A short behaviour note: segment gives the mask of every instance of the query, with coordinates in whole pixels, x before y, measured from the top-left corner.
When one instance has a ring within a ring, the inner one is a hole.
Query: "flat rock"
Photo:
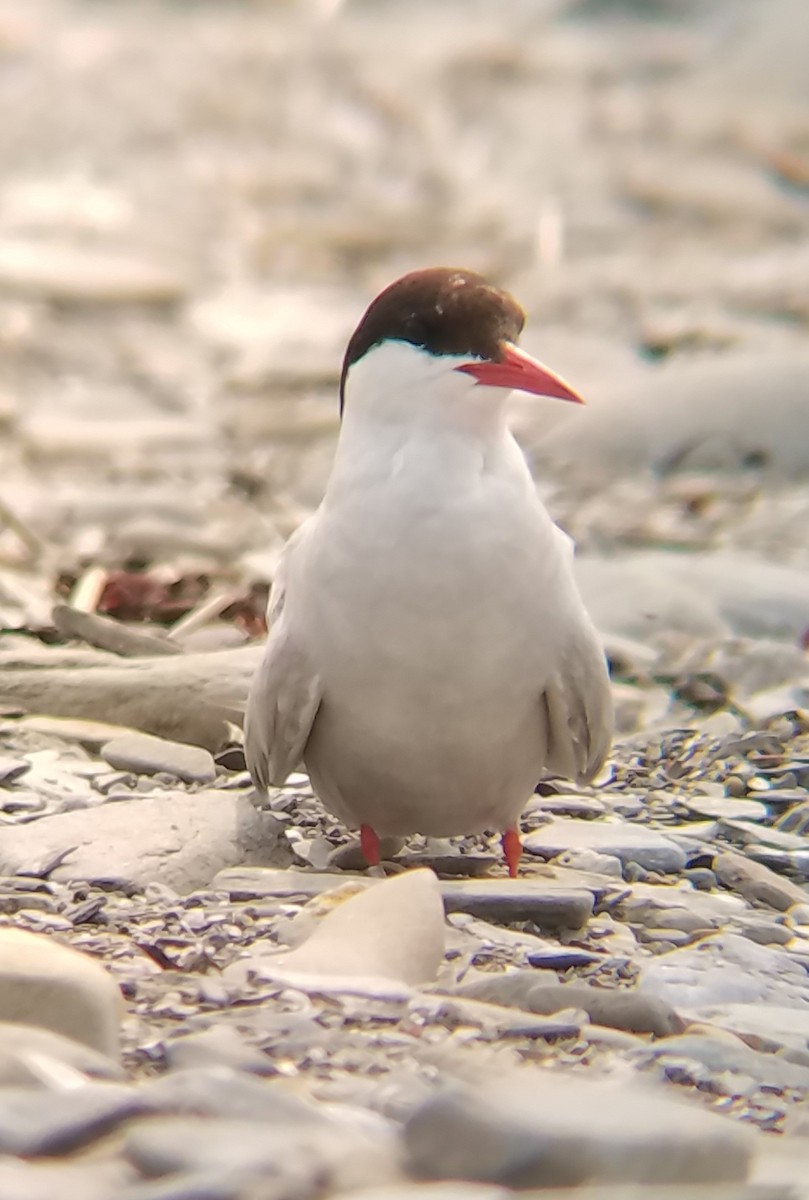
[[[540,983],[535,972],[522,970],[496,975],[458,986],[457,992],[461,995],[503,1005],[512,1005],[534,1012],[547,1015],[570,1009],[584,1010],[593,1023],[610,1028],[665,1037],[680,1030],[683,1023],[670,1005],[650,995],[645,995],[634,989],[601,988],[579,983]]]
[[[131,1179],[133,1172],[125,1163],[118,1161],[107,1161],[92,1163],[76,1163],[68,1161],[53,1163],[27,1163],[18,1159],[6,1158],[0,1164],[0,1194],[7,1200],[69,1200],[111,1200],[111,1196],[129,1199],[130,1193],[124,1190]]]
[[[568,886],[554,878],[547,880],[520,878],[515,880],[507,879],[443,881],[440,887],[447,912],[463,912],[504,923],[531,921],[541,930],[550,931],[567,928],[576,929],[584,925],[593,912],[595,897],[594,892],[583,887]],[[609,886],[609,881],[604,880],[605,892]]]
[[[20,1023],[3,1021],[0,1025],[0,1087],[46,1087],[81,1083],[80,1076],[111,1080],[121,1080],[124,1076],[122,1069],[112,1057],[70,1037],[66,1037],[48,1028]]]
[[[22,295],[62,302],[111,304],[116,303],[164,303],[179,300],[185,291],[185,281],[162,264],[120,253],[72,243],[4,238],[0,243],[0,290]]]
[[[706,796],[697,794],[682,798],[681,802],[688,811],[698,816],[714,818],[726,818],[753,822],[766,820],[768,813],[766,805],[754,799],[723,796]]]
[[[93,958],[60,944],[47,936],[12,928],[1,928],[0,933],[0,1020],[43,1027],[117,1060],[119,1045],[119,1026],[122,1008],[119,990],[112,976]]]
[[[705,1033],[686,1032],[661,1039],[652,1045],[642,1047],[632,1052],[632,1060],[641,1064],[667,1058],[692,1060],[714,1072],[728,1071],[751,1076],[760,1086],[779,1089],[792,1088],[809,1089],[809,1066],[794,1063],[780,1055],[754,1050],[740,1039],[722,1032],[712,1036]]]
[[[12,874],[29,871],[61,854],[65,860],[49,874],[55,880],[88,880],[124,879],[140,885],[158,881],[184,893],[209,885],[218,871],[241,862],[289,862],[290,856],[278,822],[272,815],[257,810],[245,796],[210,791],[194,794],[166,793],[165,797],[122,801],[88,810],[79,810],[45,817],[28,825],[5,829],[0,847],[0,873]]]
[[[408,1120],[404,1130],[410,1170],[417,1175],[433,1179],[452,1178],[504,1184],[519,1188],[634,1183],[650,1184],[742,1182],[747,1176],[754,1141],[748,1130],[723,1118],[678,1101],[639,1082],[629,1085],[567,1077],[558,1072],[524,1071],[484,1089],[447,1091],[425,1102]]]
[[[306,941],[289,951],[258,959],[262,974],[278,972],[282,979],[289,971],[295,976],[327,976],[387,979],[413,985],[434,981],[444,954],[444,912],[438,880],[431,870],[417,869],[394,876],[357,892],[326,914]]]
[[[544,880],[521,878],[517,880],[503,879],[442,880],[439,885],[446,912],[462,912],[504,922],[533,920],[540,928],[551,930],[562,928],[580,928],[592,913],[595,901],[608,893],[614,885],[608,880],[592,876],[592,883],[579,885],[584,877],[578,872],[570,871],[571,885],[555,877]],[[217,889],[226,890],[234,901],[272,897],[307,899],[344,886],[346,882],[345,874],[285,871],[241,867],[219,872],[212,885]],[[364,877],[361,881],[367,887],[372,882]]]
[[[250,1182],[269,1175],[284,1184],[285,1194],[310,1194],[324,1190],[352,1189],[364,1184],[398,1178],[398,1148],[392,1127],[382,1118],[369,1113],[358,1113],[350,1120],[348,1109],[344,1120],[341,1111],[333,1107],[331,1120],[274,1123],[257,1120],[160,1116],[141,1120],[131,1125],[124,1148],[127,1159],[147,1177],[162,1177],[184,1171],[209,1175],[228,1174],[241,1182],[246,1192]]]
[[[776,873],[762,863],[755,862],[746,856],[730,850],[722,850],[714,860],[713,869],[719,881],[749,901],[766,904],[782,912],[787,911],[792,905],[809,903],[809,892],[790,880]]]
[[[809,466],[809,411],[805,405],[809,387],[809,355],[729,353],[690,361],[672,361],[661,369],[635,372],[625,387],[595,397],[578,419],[552,431],[539,449],[557,469],[567,464],[573,473],[584,470],[603,478],[605,474],[623,475],[633,469],[648,470],[738,469],[755,457],[773,474],[800,479]],[[768,395],[768,404],[761,404],[761,395]]]
[[[97,721],[74,718],[42,715],[31,715],[20,718],[15,727],[25,732],[77,743],[89,751],[96,752],[106,743],[115,738],[127,735],[133,731],[124,726]]]
[[[201,747],[171,741],[140,732],[131,732],[114,738],[101,747],[101,756],[112,768],[143,775],[168,774],[189,783],[208,783],[214,780],[216,773],[215,763],[209,751]]]
[[[645,964],[638,988],[666,1001],[683,1013],[694,1013],[719,1004],[775,1005],[809,1011],[809,977],[803,967],[782,949],[757,944],[739,935],[723,932],[709,936],[692,945],[657,956]]]
[[[65,1154],[89,1144],[144,1110],[145,1106],[136,1088],[112,1083],[87,1083],[63,1091],[47,1092],[39,1090],[8,1088],[0,1091],[0,1153],[31,1157]]]
[[[656,633],[673,630],[694,635],[725,636],[732,632],[754,638],[769,637],[798,643],[806,628],[806,600],[809,576],[805,570],[730,551],[674,554],[665,551],[651,550],[614,557],[582,556],[576,560],[577,579],[588,610],[598,628],[634,637],[648,637]]]
[[[553,858],[569,849],[588,849],[618,858],[623,864],[634,863],[648,870],[665,873],[678,872],[686,866],[686,854],[678,845],[660,833],[641,825],[618,822],[563,820],[552,821],[524,838],[524,847],[531,853],[547,858]]]
[[[692,1014],[700,1021],[709,1023],[720,1029],[735,1033],[753,1047],[767,1049],[782,1048],[785,1054],[794,1053],[796,1062],[806,1065],[809,1040],[809,1010],[773,1003],[732,1002],[705,1005]]]
[[[30,763],[23,759],[15,759],[4,756],[0,756],[0,786],[4,787],[12,783],[30,770]]]

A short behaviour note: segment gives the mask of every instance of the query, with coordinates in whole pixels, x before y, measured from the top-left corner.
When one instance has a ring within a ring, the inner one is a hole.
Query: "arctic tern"
[[[598,772],[611,746],[612,706],[604,654],[573,579],[573,543],[553,522],[539,499],[525,459],[507,425],[506,401],[512,389],[581,403],[581,398],[561,378],[516,346],[526,317],[514,298],[471,271],[436,267],[407,274],[384,290],[368,308],[347,345],[340,382],[341,427],[334,463],[321,506],[289,539],[279,564],[268,607],[269,639],[250,692],[244,733],[248,766],[259,793],[282,783],[303,761],[322,805],[348,826],[357,828],[368,865],[378,865],[380,835],[467,835],[486,830],[500,831],[509,874],[516,876],[520,859],[519,815],[544,772],[586,782]]]

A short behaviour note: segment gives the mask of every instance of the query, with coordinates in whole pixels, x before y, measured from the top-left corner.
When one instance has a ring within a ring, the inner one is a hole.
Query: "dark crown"
[[[500,358],[502,342],[516,342],[524,325],[525,315],[519,304],[506,292],[491,285],[479,274],[469,271],[447,268],[432,268],[407,274],[383,290],[369,306],[350,339],[343,362],[340,384],[340,408],[342,412],[348,370],[373,347],[387,340],[407,341],[437,355],[456,355],[496,361]]]

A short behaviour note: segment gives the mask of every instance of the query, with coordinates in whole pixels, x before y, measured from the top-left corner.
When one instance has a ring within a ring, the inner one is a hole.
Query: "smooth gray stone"
[[[299,1127],[305,1124],[319,1126],[329,1124],[321,1110],[288,1090],[283,1083],[261,1080],[240,1070],[224,1066],[212,1066],[176,1070],[141,1085],[139,1091],[145,1110],[157,1114],[190,1114],[215,1118],[263,1120],[275,1126],[284,1124]]]
[[[627,1185],[583,1186],[572,1191],[568,1188],[543,1187],[541,1191],[528,1193],[532,1200],[803,1200],[791,1185],[774,1183],[719,1185],[709,1184],[663,1184],[655,1187],[653,1195],[645,1185]],[[402,1184],[362,1190],[353,1200],[514,1200],[515,1191],[487,1184],[448,1180],[439,1182]],[[163,1200],[163,1197],[131,1197],[128,1192],[124,1200]],[[176,1200],[172,1195],[165,1200]],[[194,1195],[187,1200],[198,1200]],[[186,1200],[185,1195],[177,1200]]]
[[[394,1178],[398,1173],[398,1142],[393,1126],[380,1116],[332,1107],[330,1116],[316,1122],[274,1124],[271,1120],[180,1117],[159,1116],[131,1123],[123,1151],[128,1161],[149,1178],[185,1172],[219,1175],[229,1171],[249,1181],[251,1177],[281,1177],[289,1195],[306,1195],[327,1190],[353,1189],[364,1184]]]
[[[611,886],[609,879],[592,888],[569,886],[556,880],[512,879],[475,880],[440,880],[440,888],[446,912],[462,912],[506,922],[530,920],[547,929],[580,928],[592,913],[595,901],[607,894]],[[212,882],[213,889],[227,891],[233,900],[249,900],[271,897],[297,897],[307,899],[346,885],[346,874],[291,871],[241,867],[220,871]],[[374,880],[361,881],[369,887]]]
[[[122,1008],[120,991],[111,973],[95,958],[40,934],[13,927],[0,928],[0,1019],[14,1023],[20,1022],[47,1029],[84,1044],[112,1058],[117,1058],[119,1051],[119,1031]]]
[[[0,1153],[30,1157],[66,1154],[90,1143],[118,1126],[129,1118],[145,1111],[146,1105],[137,1089],[116,1084],[89,1083],[83,1086],[59,1092],[46,1092],[11,1088],[0,1090]]]
[[[547,983],[538,981],[535,972],[520,970],[457,986],[456,994],[494,1003],[522,1008],[528,1011],[548,1015],[571,1008],[584,1010],[594,1024],[634,1032],[648,1032],[663,1038],[681,1030],[683,1023],[671,1006],[651,996],[640,994],[636,989],[609,989],[574,983]]]
[[[119,1197],[104,1196],[104,1200],[244,1200],[245,1195],[256,1195],[255,1178],[248,1172],[241,1172],[229,1168],[223,1171],[182,1172],[141,1183],[129,1188]],[[261,1181],[257,1200],[285,1200],[289,1195],[288,1181],[280,1177],[271,1180],[265,1175]],[[49,1197],[42,1200],[53,1200]]]
[[[579,420],[568,422],[551,431],[539,447],[539,456],[558,470],[568,464],[572,474],[587,471],[596,478],[625,475],[634,469],[664,471],[701,468],[738,470],[753,455],[762,455],[766,470],[774,476],[803,478],[809,466],[809,358],[806,354],[732,353],[672,361],[661,368],[636,372],[628,378],[628,383],[586,407]],[[710,70],[715,70],[715,55]]]
[[[744,1044],[741,1040],[721,1036],[713,1037],[704,1033],[684,1033],[664,1038],[651,1045],[630,1052],[632,1060],[641,1064],[667,1057],[692,1059],[715,1072],[732,1071],[752,1076],[759,1085],[779,1089],[793,1088],[809,1090],[809,1067],[794,1063],[776,1054],[757,1051]]]
[[[93,808],[47,816],[23,826],[4,829],[0,850],[0,873],[12,874],[28,870],[62,852],[66,859],[49,876],[58,881],[124,879],[140,886],[154,881],[166,884],[183,894],[209,886],[214,875],[224,867],[247,862],[289,862],[291,855],[280,823],[271,814],[257,810],[247,797],[223,791],[207,791],[194,794],[168,793],[163,797],[126,800]]]
[[[640,638],[671,630],[709,637],[727,636],[731,632],[754,638],[773,638],[797,643],[805,630],[805,597],[809,588],[809,571],[731,552],[679,553],[651,550],[610,558],[585,555],[577,559],[577,579],[590,615],[598,628]],[[768,705],[761,715],[795,706],[795,699],[779,709],[776,705]]]
[[[166,773],[188,783],[211,783],[216,775],[215,763],[209,751],[201,747],[159,738],[149,734],[135,731],[115,737],[101,748],[101,757],[114,769],[147,776]]]
[[[169,1069],[175,1071],[202,1068],[223,1067],[258,1075],[272,1076],[276,1073],[271,1059],[252,1046],[232,1027],[223,1025],[213,1025],[207,1029],[177,1037],[167,1043],[165,1053]]]
[[[780,912],[787,911],[791,906],[809,902],[809,892],[792,881],[778,874],[762,863],[755,862],[745,855],[731,850],[722,850],[714,860],[713,868],[717,877],[726,887],[730,888],[749,901],[766,904]]]
[[[0,787],[6,787],[28,772],[32,765],[27,760],[16,759],[4,756],[0,756]]]
[[[692,1015],[694,1019],[734,1033],[745,1039],[769,1049],[781,1047],[790,1060],[802,1063],[807,1062],[807,1048],[809,1044],[809,1008],[798,1008],[774,1003],[740,1002],[707,1004],[694,1010]]]
[[[482,1088],[445,1091],[420,1106],[406,1122],[404,1133],[410,1171],[419,1177],[468,1179],[520,1188],[632,1183],[652,1184],[742,1182],[747,1176],[754,1137],[738,1124],[679,1101],[637,1079],[628,1085],[564,1076],[559,1073],[526,1070]]]
[[[524,846],[529,852],[550,859],[570,849],[587,849],[618,858],[624,866],[632,862],[647,870],[665,873],[675,873],[684,869],[687,859],[683,849],[663,834],[644,826],[624,822],[584,821],[555,819],[524,838]]]
[[[598,988],[582,984],[560,984],[558,985],[539,985],[529,993],[528,1001],[531,1011],[547,1014],[568,1007],[585,1009],[593,1023],[616,1029],[639,1033],[649,1033],[662,1037],[680,1031],[685,1024],[671,1006],[652,997],[644,995],[635,990]]]
[[[441,881],[441,890],[447,912],[464,912],[484,918],[507,923],[518,921],[531,921],[542,930],[573,929],[582,927],[592,914],[594,906],[594,893],[584,888],[566,886],[553,880],[507,879],[456,881]]]
[[[655,996],[675,1006],[681,1012],[691,1014],[718,1005],[738,1004],[760,1006],[764,1012],[771,1005],[809,1012],[809,976],[804,968],[780,947],[760,945],[738,934],[721,932],[701,939],[699,943],[656,956],[645,964],[638,987],[641,991]]]
[[[0,1087],[15,1087],[30,1086],[39,1087],[58,1086],[58,1080],[63,1069],[103,1080],[120,1080],[125,1077],[121,1066],[110,1057],[91,1047],[48,1029],[3,1020],[0,1024]]]
[[[309,1158],[313,1149],[312,1130],[307,1126],[277,1125],[259,1120],[160,1116],[142,1119],[130,1124],[124,1148],[125,1158],[147,1177],[160,1177],[181,1172],[196,1173],[233,1171],[242,1176],[263,1171],[284,1173],[288,1184],[307,1189],[313,1185],[319,1165]]]

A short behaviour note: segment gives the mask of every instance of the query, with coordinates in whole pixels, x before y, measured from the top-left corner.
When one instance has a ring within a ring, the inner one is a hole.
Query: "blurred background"
[[[708,655],[737,635],[806,648],[809,613],[809,13],[805,0],[413,0],[35,0],[0,0],[0,564],[0,628],[49,635],[53,599],[170,629],[192,614],[188,646],[227,646],[261,634],[264,601],[283,540],[320,499],[337,434],[336,384],[346,338],[375,292],[407,269],[440,264],[476,268],[514,292],[530,314],[524,344],[586,394],[586,411],[515,397],[516,427],[552,513],[578,541],[582,585],[598,624],[635,670],[649,645]]]

